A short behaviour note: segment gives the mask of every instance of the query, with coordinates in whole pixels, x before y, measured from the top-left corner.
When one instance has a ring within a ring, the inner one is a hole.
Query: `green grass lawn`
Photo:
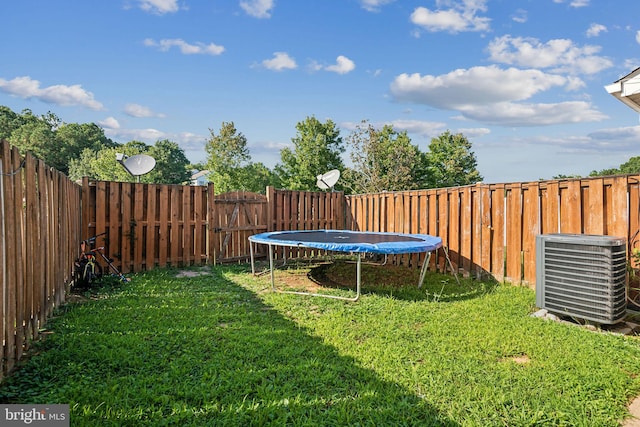
[[[270,292],[269,274],[253,277],[248,266],[237,265],[191,270],[202,274],[195,277],[179,277],[179,270],[161,269],[133,276],[131,283],[106,286],[88,295],[86,301],[64,306],[48,324],[46,338],[32,347],[32,354],[0,387],[1,403],[70,403],[72,426],[207,426],[291,425],[296,426],[430,426],[529,426],[533,425],[616,426],[625,418],[628,400],[640,393],[640,342],[637,338],[590,331],[577,326],[529,317],[535,309],[535,293],[529,289],[467,280],[459,285],[450,277],[429,273],[424,288],[417,289],[417,272],[400,268],[363,266],[363,295],[358,303]],[[353,264],[337,263],[330,266],[295,266],[277,272],[277,282],[305,288],[314,287],[307,274],[323,280],[324,291],[352,297],[355,276]]]

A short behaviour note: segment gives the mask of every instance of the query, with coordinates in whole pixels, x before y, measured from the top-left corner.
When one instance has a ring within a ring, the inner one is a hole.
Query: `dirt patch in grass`
[[[531,360],[529,356],[525,354],[518,354],[520,355],[515,355],[507,357],[500,359],[501,362],[509,362],[507,361],[513,362],[519,365],[525,365],[529,364]]]
[[[417,283],[419,274],[417,270],[401,266],[397,266],[389,264],[385,265],[362,263],[361,268],[361,279],[363,284],[373,284],[377,285],[382,284],[386,287],[399,287],[404,286],[408,283]],[[335,262],[321,264],[316,267],[312,268],[309,274],[311,280],[324,286],[329,287],[336,287],[355,288],[357,279],[356,274],[357,267],[355,262],[352,262],[340,260]]]
[[[640,427],[640,396],[637,397],[629,404],[628,409],[632,416],[624,421],[621,427]]]
[[[299,270],[283,270],[277,271],[275,279],[277,288],[283,287],[305,292],[318,293],[324,288],[337,286],[337,284],[329,281],[321,277],[317,277],[314,273],[318,267],[312,267],[310,271],[306,272],[303,272]]]
[[[179,271],[176,275],[177,278],[193,277],[197,277],[211,274],[210,271],[203,269],[199,269],[201,270],[183,270]]]

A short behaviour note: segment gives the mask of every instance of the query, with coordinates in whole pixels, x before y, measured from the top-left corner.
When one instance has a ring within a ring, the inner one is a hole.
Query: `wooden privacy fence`
[[[0,251],[0,272],[2,279],[0,290],[0,336],[2,343],[0,378],[12,369],[32,340],[38,338],[40,329],[56,307],[65,301],[67,285],[71,279],[73,262],[78,253],[78,243],[81,233],[81,187],[68,179],[65,175],[49,167],[29,154],[22,158],[16,148],[0,140],[1,157],[0,162]]]
[[[592,234],[625,237],[632,248],[638,245],[637,236],[640,224],[639,175],[580,179],[504,184],[480,184],[462,187],[428,190],[373,194],[346,197],[348,209],[347,227],[355,230],[421,233],[440,236],[448,248],[454,267],[465,274],[482,275],[488,274],[497,279],[534,286],[536,267],[535,235],[539,234],[560,233]],[[419,265],[418,255],[395,257],[394,263]],[[442,251],[433,262],[432,268],[445,268]]]
[[[83,181],[83,222],[86,236],[104,233],[106,249],[125,273],[167,265],[178,266],[214,262],[245,261],[249,256],[248,236],[261,232],[278,230],[342,229],[430,234],[440,236],[449,251],[454,268],[467,275],[490,275],[497,279],[534,286],[535,282],[535,238],[536,234],[565,233],[608,235],[626,238],[635,248],[640,220],[640,175],[503,184],[481,184],[452,188],[347,196],[340,192],[333,193],[280,190],[268,186],[266,195],[243,192],[214,195],[212,186],[200,187]],[[317,251],[294,248],[277,248],[277,257],[298,257],[316,255]],[[424,254],[395,256],[392,262],[419,267]],[[431,269],[445,269],[443,252],[432,259]],[[264,248],[258,247],[258,255],[263,254]]]
[[[91,182],[85,177],[82,184],[82,200],[83,238],[97,236],[96,245],[105,247],[105,252],[114,260],[114,264],[124,273],[135,272],[152,269],[156,267],[193,265],[197,265],[208,262],[209,254],[208,213],[211,209],[213,187],[173,185],[164,185],[101,181]]]
[[[83,203],[82,216],[84,238],[97,236],[96,245],[105,247],[105,252],[114,259],[114,265],[125,273],[147,270],[157,267],[199,265],[209,262],[235,262],[248,260],[250,256],[248,236],[265,231],[328,228],[344,228],[345,199],[342,193],[311,192],[280,190],[268,186],[266,195],[239,191],[216,195],[212,186],[161,185],[102,181],[92,182],[85,178],[82,184]],[[289,252],[290,257],[308,255],[307,251]],[[256,255],[263,255],[265,249],[258,246]],[[284,255],[280,250],[278,256]]]

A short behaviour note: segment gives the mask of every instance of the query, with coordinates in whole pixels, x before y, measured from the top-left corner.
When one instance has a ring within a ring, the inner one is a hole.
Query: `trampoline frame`
[[[446,249],[442,244],[441,239],[439,244],[427,250],[406,250],[390,252],[375,248],[365,248],[369,250],[358,251],[350,250],[340,250],[338,246],[331,249],[327,249],[317,245],[310,246],[307,242],[291,240],[273,240],[265,241],[262,237],[266,235],[270,235],[278,233],[304,233],[304,230],[296,231],[287,232],[271,232],[263,233],[249,237],[250,256],[251,260],[252,274],[256,275],[255,268],[254,251],[253,244],[266,244],[268,248],[271,287],[274,292],[320,297],[349,301],[353,302],[358,301],[361,295],[361,259],[363,253],[375,253],[387,255],[392,254],[415,253],[427,252],[421,268],[418,286],[420,289],[423,284],[431,257],[433,251],[442,248],[450,268],[459,284],[457,275],[454,269]],[[357,255],[356,267],[356,294],[353,298],[334,295],[319,293],[296,291],[287,291],[276,288],[275,284],[273,246],[294,247],[301,247],[341,252],[354,253]],[[410,238],[435,237],[428,235],[397,233],[369,232],[356,232],[358,233],[382,235],[406,237]],[[325,232],[348,233],[342,230],[308,230],[308,232]]]

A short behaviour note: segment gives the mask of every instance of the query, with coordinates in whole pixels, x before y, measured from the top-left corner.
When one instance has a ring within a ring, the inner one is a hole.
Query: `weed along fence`
[[[32,340],[37,339],[42,327],[55,308],[65,301],[66,285],[70,282],[73,262],[77,254],[77,244],[81,235],[81,187],[71,181],[63,174],[46,166],[43,162],[28,154],[23,159],[16,149],[4,141],[0,141],[0,226],[0,272],[2,279],[0,290],[0,336],[2,343],[0,378],[12,369]]]

